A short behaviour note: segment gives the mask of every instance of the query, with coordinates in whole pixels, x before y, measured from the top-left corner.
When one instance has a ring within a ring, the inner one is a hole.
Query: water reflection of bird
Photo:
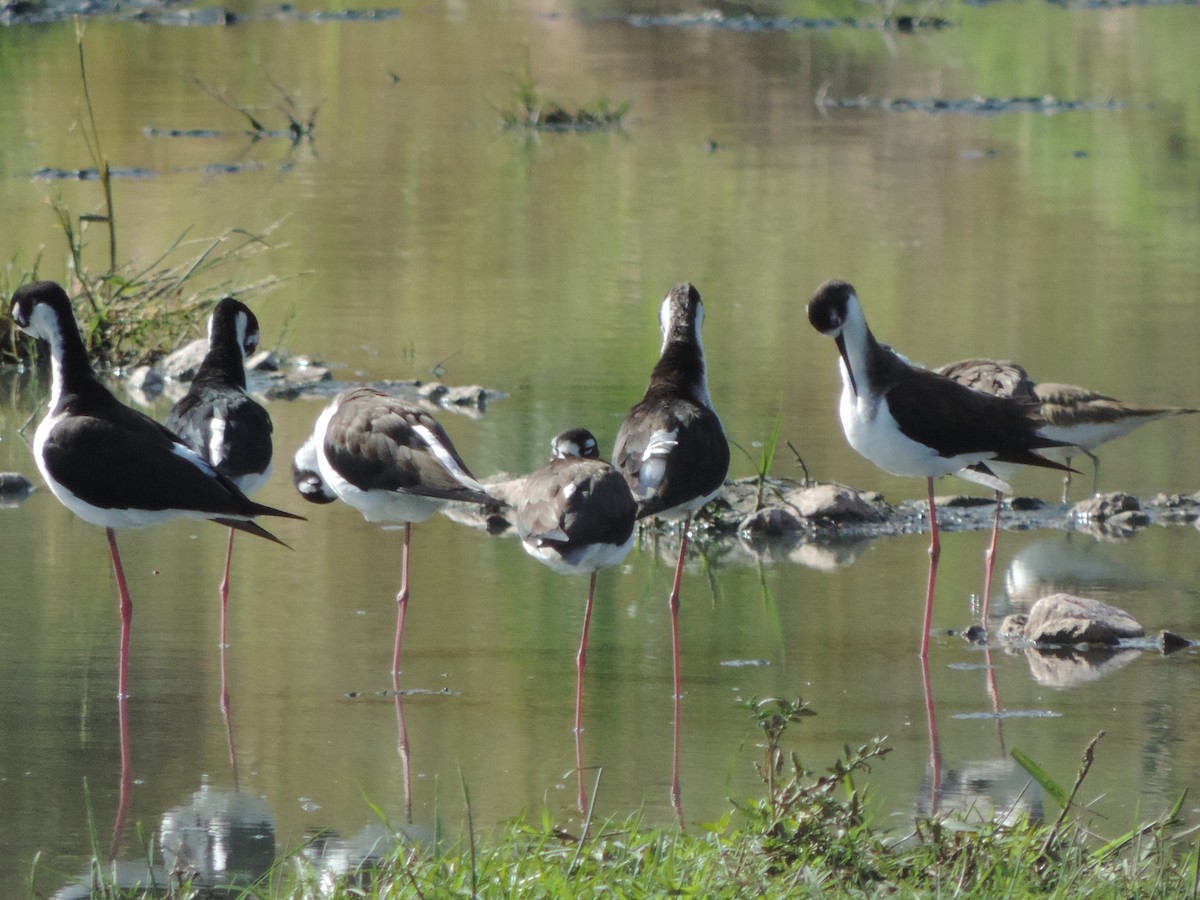
[[[587,573],[590,578],[578,653],[575,719],[575,733],[582,732],[583,683],[589,630],[598,570],[619,564],[627,556],[633,545],[637,505],[623,475],[599,457],[597,440],[587,429],[577,428],[562,432],[551,441],[552,458],[525,480],[515,501],[517,532],[528,555],[563,574]]]
[[[271,869],[276,860],[276,837],[274,816],[263,798],[242,792],[215,790],[205,782],[189,801],[164,813],[161,821],[159,841],[166,869],[173,879],[209,891],[222,893],[255,882]]]
[[[1015,400],[986,395],[911,364],[873,337],[853,287],[844,281],[834,280],[822,284],[807,305],[810,322],[817,331],[836,340],[843,386],[839,414],[847,440],[854,449],[881,468],[893,474],[927,478],[931,534],[929,575],[920,655],[927,656],[933,596],[940,547],[933,490],[934,477],[950,474],[1008,493],[1012,488],[989,467],[995,462],[1033,465],[1062,469],[1066,467],[1034,452],[1058,444],[1039,433],[1035,407]]]
[[[164,426],[119,402],[93,374],[66,292],[54,282],[37,282],[19,287],[12,297],[12,316],[22,330],[48,343],[53,366],[50,410],[35,432],[34,449],[37,464],[53,494],[83,520],[105,528],[120,596],[122,624],[118,689],[121,696],[127,695],[127,659],[132,606],[120,560],[114,528],[150,526],[178,516],[208,519],[282,543],[251,519],[263,514],[298,519],[302,517],[250,501],[235,485],[185,445]]]
[[[1005,592],[1009,604],[1026,609],[1043,596],[1059,592],[1064,592],[1106,599],[1131,588],[1143,587],[1148,579],[1137,567],[1115,560],[1110,556],[1104,543],[1069,532],[1048,537],[1025,546],[1010,561],[1005,574]]]
[[[630,408],[617,434],[612,464],[623,473],[638,503],[638,517],[656,516],[667,519],[682,519],[680,548],[668,603],[671,616],[674,705],[674,756],[671,795],[677,815],[682,822],[679,781],[680,709],[682,690],[678,614],[681,581],[688,543],[688,532],[693,515],[719,492],[729,469],[730,447],[709,395],[701,333],[704,311],[699,292],[689,282],[675,285],[660,305],[661,352],[642,400]]]
[[[245,358],[257,348],[259,341],[259,325],[252,311],[234,298],[226,297],[217,304],[208,322],[209,349],[186,394],[173,406],[164,424],[188,446],[247,495],[254,493],[266,482],[271,468],[272,448],[272,423],[266,410],[249,395],[246,389]],[[223,577],[218,590],[221,602],[220,643],[223,648],[227,644],[226,621],[231,559],[235,530],[231,527]]]
[[[305,500],[325,504],[338,498],[357,509],[368,522],[392,521],[405,523],[400,587],[396,599],[398,610],[392,670],[398,673],[405,615],[409,596],[409,553],[411,524],[423,521],[449,501],[499,505],[469,471],[441,425],[421,407],[365,386],[340,392],[319,416],[311,435],[296,453],[293,462],[293,483]]]

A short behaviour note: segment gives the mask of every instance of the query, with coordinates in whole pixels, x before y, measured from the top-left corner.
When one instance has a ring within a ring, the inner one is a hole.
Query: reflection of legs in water
[[[681,697],[677,692],[674,701],[673,750],[673,757],[672,776],[670,792],[672,805],[680,828],[684,828],[684,820],[681,802],[680,769],[681,719]]]
[[[921,660],[928,733],[930,744],[930,761],[932,773],[932,780],[930,804],[930,815],[937,815],[940,803],[941,759],[935,711],[927,658],[923,656]]]
[[[238,769],[228,687],[226,665],[226,643],[222,640],[219,650],[220,656],[221,686],[220,704],[225,727],[232,777],[232,783],[234,791],[239,791],[239,782]]]
[[[122,695],[118,700],[118,710],[120,757],[120,775],[118,805],[109,850],[109,862],[114,861],[117,856],[121,839],[131,800],[132,776],[132,766],[126,698]]]
[[[993,715],[995,719],[1001,755],[1007,755],[1003,730],[1003,720],[1001,716],[1001,707],[990,645],[985,644],[984,651],[986,670],[987,692],[992,702]]]
[[[397,751],[401,762],[405,804],[405,823],[411,825],[413,821],[412,812],[411,772],[410,751],[403,705],[403,697],[399,686],[398,673],[393,672],[393,689],[397,726]]]

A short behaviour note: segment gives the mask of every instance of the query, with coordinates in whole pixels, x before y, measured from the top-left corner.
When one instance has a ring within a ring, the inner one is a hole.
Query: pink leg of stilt
[[[118,680],[118,697],[122,699],[128,696],[127,684],[129,647],[132,615],[132,602],[129,594],[113,528],[105,528],[118,587],[121,621]]]
[[[580,643],[577,655],[577,679],[574,729],[576,752],[578,788],[578,806],[581,813],[586,813],[587,801],[584,783],[583,766],[582,733],[583,729],[582,718],[583,687],[587,653],[587,644],[593,607],[594,593],[597,578],[597,574],[594,570],[591,574]]]
[[[685,518],[682,526],[680,550],[671,593],[669,600],[669,608],[671,614],[674,692],[677,699],[682,695],[680,654],[680,641],[678,617],[680,602],[680,588],[688,542],[688,535],[691,519],[690,515]]]
[[[219,586],[219,595],[221,604],[220,615],[220,646],[223,648],[227,646],[227,609],[230,580],[231,559],[235,533],[235,529],[230,527],[227,551],[227,557],[222,580]]]
[[[928,551],[930,562],[929,572],[920,655],[922,659],[927,658],[928,652],[929,637],[931,628],[934,590],[938,562],[940,555],[940,545],[934,496],[934,486],[933,477],[927,478],[931,529],[931,543]]]
[[[680,827],[683,827],[683,816],[681,802],[680,774],[681,715],[682,686],[681,681],[680,644],[678,617],[680,587],[687,547],[691,516],[685,518],[682,528],[681,545],[669,605],[671,611],[672,621],[674,696],[673,759],[671,790],[671,799]]]
[[[577,680],[575,722],[574,728],[576,732],[582,731],[582,710],[584,671],[586,663],[587,649],[587,643],[593,606],[594,592],[597,578],[597,574],[594,570],[591,575],[579,648],[577,655]]]
[[[400,660],[404,623],[407,609],[409,593],[409,554],[411,523],[406,522],[404,528],[404,539],[402,557],[400,589],[396,597],[397,609],[397,619],[392,670],[394,675],[400,672]]]
[[[992,587],[1002,503],[1002,492],[996,491],[996,505],[993,532],[989,546],[985,554],[985,581],[981,613],[981,624],[986,634],[988,627],[990,603],[990,596]]]

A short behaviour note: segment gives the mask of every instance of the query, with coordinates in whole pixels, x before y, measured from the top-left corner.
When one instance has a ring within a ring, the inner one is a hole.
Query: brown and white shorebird
[[[1062,443],[1040,433],[1043,423],[1034,404],[975,391],[952,380],[912,364],[875,339],[868,326],[854,287],[842,280],[830,280],[821,285],[808,303],[808,317],[815,330],[835,340],[843,386],[839,407],[840,420],[849,445],[874,464],[895,475],[924,477],[927,481],[931,529],[930,564],[920,656],[927,657],[935,580],[940,550],[933,487],[933,478],[949,474],[1008,493],[1012,488],[992,469],[996,462],[1064,469],[1064,465],[1038,454]]]
[[[1168,417],[1200,413],[1200,408],[1127,403],[1079,386],[1046,382],[1036,383],[1020,365],[1008,360],[994,360],[979,358],[951,363],[933,370],[975,389],[1002,396],[1016,396],[1039,403],[1039,415],[1048,424],[1040,430],[1047,436],[1063,442],[1064,446],[1043,450],[1044,456],[1065,461],[1068,466],[1077,452],[1085,455],[1094,463],[1092,493],[1097,491],[1099,461],[1093,450],[1105,443],[1128,434],[1145,424]],[[1071,472],[1064,474],[1062,501],[1067,503]]]
[[[1034,390],[1040,405],[1040,414],[1048,423],[1044,434],[1072,445],[1047,454],[1064,458],[1068,465],[1076,448],[1093,462],[1092,494],[1097,491],[1099,460],[1093,451],[1102,444],[1130,433],[1144,424],[1172,416],[1200,413],[1200,408],[1130,404],[1078,386],[1044,382],[1036,384]],[[1070,483],[1070,470],[1064,477],[1062,501],[1067,502]]]
[[[409,556],[411,525],[423,521],[450,501],[501,506],[472,475],[441,425],[420,406],[367,387],[359,387],[340,392],[319,416],[312,433],[293,458],[293,483],[299,493],[312,503],[329,503],[338,498],[357,509],[368,522],[403,522],[404,536],[392,670],[394,681],[399,671],[404,622],[409,598]]]
[[[638,504],[638,518],[654,516],[670,520],[682,519],[681,543],[669,601],[671,617],[674,688],[676,699],[682,693],[678,619],[680,588],[688,540],[688,530],[694,513],[716,496],[725,481],[730,459],[729,445],[709,395],[701,333],[704,311],[699,292],[689,282],[675,285],[661,304],[659,317],[663,340],[660,357],[652,372],[644,398],[629,410],[617,434],[612,464],[623,473]]]
[[[118,401],[92,371],[69,298],[59,285],[45,281],[22,285],[12,296],[11,315],[20,329],[48,344],[53,369],[49,412],[36,429],[33,449],[37,464],[52,493],[69,509],[85,521],[105,528],[120,596],[121,626],[118,693],[123,700],[127,695],[128,652],[133,608],[115,537],[116,528],[149,526],[177,517],[208,519],[283,544],[280,540],[253,521],[256,516],[302,517],[249,500],[235,484],[186,445],[166,427]]]
[[[562,432],[551,441],[552,459],[526,478],[513,500],[516,511],[516,528],[525,550],[536,560],[563,574],[590,574],[590,580],[577,659],[575,730],[582,731],[582,700],[588,636],[598,570],[622,563],[633,545],[637,505],[623,475],[599,457],[597,440],[587,429],[577,428]]]

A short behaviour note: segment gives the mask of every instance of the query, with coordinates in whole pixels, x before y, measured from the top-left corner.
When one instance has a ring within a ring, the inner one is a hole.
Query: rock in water
[[[1144,637],[1144,629],[1135,619],[1123,610],[1097,600],[1063,593],[1056,593],[1039,599],[1030,610],[1024,632],[1027,639],[1040,644],[1075,644],[1080,643],[1115,644],[1121,639]]]

